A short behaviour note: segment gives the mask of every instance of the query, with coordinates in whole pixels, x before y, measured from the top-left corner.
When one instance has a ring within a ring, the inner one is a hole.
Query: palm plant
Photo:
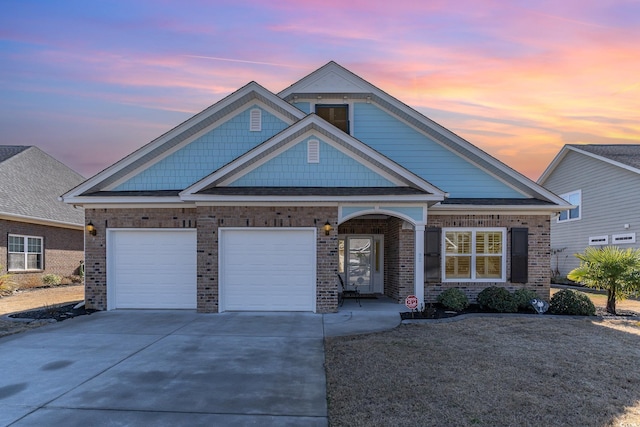
[[[580,266],[572,270],[567,276],[571,280],[579,282],[588,287],[607,291],[607,299],[606,312],[616,315],[616,301],[624,299],[637,292],[640,288],[640,249],[621,249],[615,246],[608,246],[601,248],[588,247],[582,254],[574,254],[581,261]]]

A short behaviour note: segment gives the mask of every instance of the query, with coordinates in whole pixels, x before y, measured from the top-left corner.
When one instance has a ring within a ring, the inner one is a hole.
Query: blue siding
[[[422,222],[424,218],[423,216],[424,212],[422,207],[402,207],[384,206],[375,212],[396,212],[414,220],[416,222]],[[339,220],[342,220],[350,215],[362,213],[370,213],[375,210],[375,206],[349,206],[342,208],[342,215]]]
[[[341,219],[362,211],[370,211],[375,209],[375,207],[373,206],[355,206],[351,207],[343,207],[342,210],[342,217]]]
[[[396,212],[404,215],[407,217],[411,218],[417,222],[423,221],[423,216],[424,212],[422,207],[386,207],[385,210]]]
[[[319,187],[394,187],[394,184],[343,153],[315,137],[309,137],[230,184],[228,186],[266,186]],[[320,163],[307,163],[307,143],[310,138],[320,140]]]
[[[140,190],[173,190],[184,189],[250,150],[287,127],[286,123],[262,109],[262,130],[258,132],[249,132],[249,111],[257,105],[252,105],[236,116],[164,159],[117,187],[115,191]]]
[[[354,136],[407,169],[443,190],[450,193],[450,197],[469,197],[524,198],[524,196],[457,155],[385,112],[373,104],[358,103],[354,104]]]
[[[297,102],[293,104],[294,106],[302,111],[307,114],[309,114],[311,111],[311,106],[310,102]]]

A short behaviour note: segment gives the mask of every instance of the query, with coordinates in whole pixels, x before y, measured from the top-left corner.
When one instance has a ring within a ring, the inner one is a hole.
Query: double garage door
[[[221,229],[219,237],[219,291],[220,311],[315,311],[316,250],[315,229]],[[108,308],[196,309],[197,238],[195,230],[172,229],[109,230],[108,239]]]

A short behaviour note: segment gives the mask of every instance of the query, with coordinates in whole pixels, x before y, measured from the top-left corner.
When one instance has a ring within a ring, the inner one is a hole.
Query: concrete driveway
[[[150,425],[159,426],[193,425],[327,426],[327,415],[323,341],[323,316],[309,313],[250,313],[199,314],[189,311],[112,311],[83,316],[13,336],[0,339],[0,425],[25,426],[39,425],[92,426]]]

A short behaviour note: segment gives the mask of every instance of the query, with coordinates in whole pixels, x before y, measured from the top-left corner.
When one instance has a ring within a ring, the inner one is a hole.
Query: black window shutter
[[[441,228],[426,228],[425,231],[424,268],[424,278],[425,282],[441,282]]]
[[[528,283],[528,228],[511,228],[511,283]]]

